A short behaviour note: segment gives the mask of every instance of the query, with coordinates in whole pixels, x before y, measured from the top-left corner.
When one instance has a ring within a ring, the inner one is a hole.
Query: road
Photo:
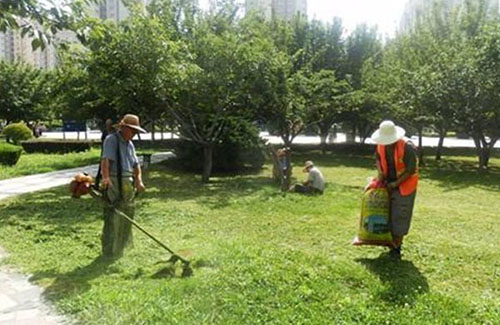
[[[445,147],[474,147],[474,142],[470,139],[461,139],[449,137],[445,139],[444,144]],[[301,144],[320,144],[320,137],[316,136],[310,136],[300,135],[294,141],[294,143]],[[436,147],[439,139],[436,137],[423,137],[423,145],[427,147]],[[274,144],[278,144],[282,143],[281,139],[275,136],[271,136],[266,132],[261,132],[262,137],[269,140],[270,143]],[[45,132],[42,137],[43,138],[63,139],[63,132]],[[101,138],[101,131],[92,130],[87,133],[87,138],[90,139],[97,140]],[[345,133],[338,133],[334,143],[342,143],[346,141]],[[65,132],[65,139],[77,139],[78,135],[77,132]],[[141,135],[141,139],[146,140],[151,140],[151,133]],[[168,139],[172,137],[178,137],[169,133],[164,133],[163,135],[164,139]],[[85,139],[85,132],[80,132],[80,139]],[[160,133],[156,133],[155,139],[161,139]],[[412,139],[417,145],[418,139],[415,135]],[[495,148],[500,148],[500,142],[496,143]],[[370,143],[369,138],[366,143]],[[135,139],[137,139],[136,135]]]

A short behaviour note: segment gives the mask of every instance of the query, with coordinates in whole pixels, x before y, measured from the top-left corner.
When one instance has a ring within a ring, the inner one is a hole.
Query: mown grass
[[[99,161],[100,153],[99,149],[94,148],[86,152],[62,154],[49,154],[33,153],[31,154],[23,153],[15,166],[8,166],[0,165],[0,180],[21,176],[36,174],[77,167],[96,163]]]
[[[500,228],[497,202],[500,190],[500,160],[494,158],[490,173],[482,176],[475,171],[475,162],[458,158],[437,163],[428,161],[419,190],[412,230],[405,243],[403,260],[397,263],[384,256],[385,249],[376,247],[354,247],[349,244],[357,230],[361,191],[367,177],[374,175],[373,160],[365,157],[308,154],[293,157],[297,164],[312,158],[327,177],[328,185],[325,195],[309,197],[296,194],[281,195],[269,178],[269,166],[259,174],[216,178],[208,185],[200,185],[198,177],[176,171],[164,166],[156,166],[147,177],[148,192],[138,199],[137,220],[173,248],[193,260],[194,276],[186,279],[163,270],[164,265],[154,263],[168,258],[168,254],[138,232],[134,233],[135,246],[120,260],[114,261],[99,259],[101,222],[100,204],[90,198],[76,200],[69,198],[64,188],[25,196],[4,203],[0,213],[0,242],[11,254],[7,262],[32,275],[32,280],[45,287],[45,294],[59,309],[85,324],[408,324],[496,324],[500,318],[500,262],[498,255]],[[301,167],[295,167],[293,175],[302,178]]]

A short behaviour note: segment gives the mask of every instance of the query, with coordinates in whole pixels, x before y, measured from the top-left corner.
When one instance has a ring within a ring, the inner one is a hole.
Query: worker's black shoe
[[[389,251],[389,256],[394,259],[397,260],[401,260],[401,248],[399,247],[397,248],[391,248],[390,253]]]

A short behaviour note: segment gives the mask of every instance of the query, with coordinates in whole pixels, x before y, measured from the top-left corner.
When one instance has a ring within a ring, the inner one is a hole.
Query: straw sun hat
[[[119,126],[125,126],[136,130],[139,132],[143,133],[147,133],[147,131],[140,127],[139,117],[136,115],[130,114],[126,114],[122,119],[119,124]]]
[[[371,140],[375,143],[381,145],[388,145],[394,143],[403,138],[405,134],[405,130],[400,127],[395,125],[392,121],[387,120],[380,123],[379,129],[374,132],[371,136]]]
[[[307,168],[314,167],[314,163],[311,161],[306,161],[304,167],[303,171],[307,171]]]

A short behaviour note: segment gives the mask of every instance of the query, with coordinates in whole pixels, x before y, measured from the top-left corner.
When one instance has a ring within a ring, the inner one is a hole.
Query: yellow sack
[[[358,235],[354,240],[352,245],[367,245],[388,246],[392,246],[392,236],[390,230],[389,217],[390,219],[390,200],[388,190],[384,187],[371,187],[363,194],[362,201],[361,214]]]

